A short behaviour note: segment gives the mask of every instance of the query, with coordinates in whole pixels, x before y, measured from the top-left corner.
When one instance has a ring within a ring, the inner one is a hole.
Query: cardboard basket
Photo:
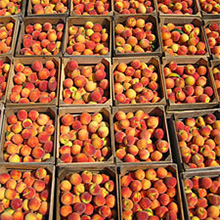
[[[49,17],[53,16],[55,17],[64,16],[68,16],[70,12],[70,5],[71,0],[67,0],[67,6],[66,4],[67,10],[65,13],[60,13],[54,14],[56,13],[48,14],[34,14],[33,11],[33,6],[31,2],[31,0],[26,0],[28,1],[27,10],[27,16],[30,17]]]
[[[3,104],[1,102],[0,105],[0,137],[1,139],[3,128],[2,130],[3,126],[3,122],[5,114],[5,108]]]
[[[63,55],[66,57],[82,57],[90,59],[92,57],[98,57],[107,58],[111,58],[112,46],[112,21],[111,17],[106,17],[108,16],[98,18],[98,16],[89,16],[89,21],[93,22],[94,24],[97,23],[101,24],[101,25],[107,29],[109,35],[109,39],[108,40],[107,45],[109,49],[109,53],[105,55],[70,55],[66,52],[66,48],[67,50],[69,39],[68,41],[69,35],[68,31],[70,26],[75,25],[73,26],[83,27],[84,25],[88,20],[88,16],[79,16],[77,17],[68,17],[66,24],[66,28],[64,42],[63,51]]]
[[[174,162],[176,162],[181,173],[182,172],[199,172],[205,170],[205,171],[209,171],[213,170],[220,169],[220,166],[215,167],[211,167],[197,168],[190,168],[187,164],[183,162],[182,158],[178,141],[177,132],[176,133],[175,123],[177,120],[181,120],[189,118],[193,118],[206,115],[209,114],[215,114],[216,118],[219,119],[220,117],[220,113],[219,109],[215,108],[217,109],[202,110],[194,111],[185,111],[180,113],[176,112],[173,115],[173,117],[170,121],[169,119],[170,136],[172,144],[172,148],[174,157]]]
[[[118,179],[117,172],[114,166],[104,167],[106,166],[99,166],[101,167],[93,166],[88,166],[90,167],[86,167],[79,169],[78,167],[72,168],[74,167],[62,168],[59,167],[58,172],[58,176],[56,182],[57,187],[56,192],[57,192],[56,199],[56,218],[57,220],[61,220],[62,219],[60,215],[60,196],[61,194],[59,186],[61,181],[67,176],[65,175],[76,173],[81,173],[84,171],[89,171],[93,173],[107,174],[112,178],[109,180],[113,180],[115,184],[115,188],[114,193],[110,193],[116,196],[115,214],[118,216],[114,219],[119,219],[119,210],[118,191]]]
[[[211,60],[211,67],[210,65],[209,70],[213,78],[214,84],[216,89],[216,93],[217,99],[220,105],[220,89],[217,89],[215,82],[214,75],[212,71],[213,69],[214,68],[219,66],[220,68],[220,59],[216,60]]]
[[[60,84],[59,101],[59,106],[66,107],[82,107],[86,105],[87,106],[111,106],[112,104],[112,86],[111,67],[111,60],[107,58],[93,57],[86,59],[82,57],[76,57],[74,58],[63,58],[60,80]],[[63,100],[63,89],[64,91],[63,83],[66,77],[65,76],[65,68],[67,64],[70,60],[74,60],[78,62],[79,68],[85,66],[90,66],[94,67],[97,63],[101,63],[100,62],[104,64],[106,68],[106,77],[109,81],[109,90],[108,88],[105,92],[106,97],[108,97],[107,101],[105,103],[101,104],[81,104],[83,105],[75,104],[65,104]]]
[[[57,137],[56,129],[57,123],[57,115],[56,108],[53,106],[48,106],[50,105],[46,106],[34,106],[36,107],[26,106],[25,109],[28,113],[29,112],[32,110],[35,110],[39,112],[39,113],[43,113],[49,115],[52,120],[53,118],[54,122],[55,130],[51,141],[53,141],[53,150],[51,154],[51,158],[49,160],[42,162],[20,162],[16,163],[8,162],[4,161],[4,156],[3,158],[4,150],[4,144],[6,140],[5,135],[7,132],[8,123],[7,121],[8,117],[14,114],[23,109],[24,109],[24,107],[20,107],[14,108],[15,107],[6,108],[4,116],[4,119],[2,123],[2,134],[1,139],[0,158],[0,163],[5,164],[12,164],[16,166],[19,165],[25,166],[28,165],[38,165],[43,164],[41,165],[48,164],[54,164],[55,162],[56,143]]]
[[[153,52],[137,53],[119,53],[116,49],[115,43],[115,39],[116,35],[114,30],[117,24],[125,24],[127,18],[131,17],[130,15],[125,15],[115,16],[115,18],[113,22],[113,46],[114,56],[118,57],[119,56],[123,57],[136,56],[161,56],[162,52],[162,46],[161,48],[162,43],[161,38],[159,32],[160,32],[159,29],[158,20],[156,16],[150,15],[140,15],[136,14],[138,15],[132,15],[132,17],[133,17],[136,19],[142,18],[143,19],[147,22],[152,22],[153,26],[154,26],[154,30],[153,34],[155,34],[156,38],[155,49]]]
[[[204,22],[204,30],[210,26],[208,25],[210,25],[215,22],[216,23],[219,25],[220,25],[220,20],[218,19],[205,19]],[[208,42],[208,38],[206,34],[205,33],[206,46],[207,44],[208,51],[213,61],[214,60],[220,60],[216,55],[211,52],[211,49]],[[220,16],[219,17],[220,19]]]
[[[150,13],[140,13],[132,14],[134,13],[128,14],[124,14],[117,12],[114,8],[114,3],[116,3],[116,1],[112,0],[111,0],[113,3],[114,15],[118,16],[125,15],[133,16],[134,15],[139,15],[143,16],[146,15],[150,15],[157,16],[157,9],[156,4],[157,6],[157,0],[151,0],[152,6],[154,10]]]
[[[50,189],[50,196],[48,196],[49,210],[48,214],[45,215],[47,220],[52,220],[54,219],[53,216],[54,203],[55,183],[55,166],[49,165],[28,165],[24,166],[20,164],[15,165],[9,164],[1,164],[0,169],[0,174],[3,173],[7,173],[13,170],[18,170],[22,172],[33,171],[37,170],[38,168],[42,168],[46,169],[51,176],[51,181],[49,191]]]
[[[166,14],[159,10],[158,5],[159,4],[157,0],[156,3],[156,8],[159,15],[159,17],[167,17],[175,19],[185,16],[183,17],[187,18],[201,17],[200,7],[198,2],[197,0],[193,0],[193,6],[192,4],[193,14]]]
[[[33,58],[40,57],[46,57],[55,56],[57,57],[62,56],[62,49],[64,44],[65,26],[65,17],[59,16],[61,17],[56,16],[58,17],[28,17],[24,18],[22,24],[21,22],[21,26],[17,41],[16,49],[15,52],[15,56],[22,57],[35,57]],[[30,24],[32,25],[36,23],[44,24],[46,22],[50,22],[53,26],[58,24],[59,23],[63,23],[64,25],[63,35],[61,40],[61,44],[60,51],[58,54],[54,55],[23,55],[21,54],[22,44],[23,37],[25,34],[25,30],[26,26]]]
[[[182,16],[184,17],[176,17],[175,19],[172,17],[161,17],[160,20],[160,29],[161,31],[162,26],[167,24],[169,23],[173,23],[174,25],[183,26],[184,24],[188,24],[188,23],[192,24],[196,27],[200,27],[200,37],[201,41],[205,43],[206,47],[206,53],[203,55],[179,55],[175,56],[171,55],[165,51],[163,51],[164,55],[167,57],[172,57],[172,59],[177,58],[175,57],[185,58],[189,57],[190,59],[193,57],[202,57],[207,58],[205,57],[209,56],[208,49],[207,49],[208,47],[205,38],[205,32],[203,26],[202,20],[199,18],[190,17],[190,18],[186,16]],[[162,42],[162,48],[163,46],[163,40]]]
[[[192,219],[191,218],[189,213],[188,204],[184,187],[184,180],[190,178],[190,179],[194,177],[194,176],[205,177],[214,178],[220,176],[220,170],[215,170],[217,171],[202,171],[188,172],[184,172],[180,177],[180,181],[182,193],[183,200],[182,198],[183,203],[185,218],[188,220]]]
[[[71,8],[70,12],[70,16],[75,17],[81,17],[83,16],[88,17],[92,16],[97,17],[99,16],[100,18],[100,16],[104,18],[107,16],[113,16],[114,5],[112,0],[108,0],[107,2],[109,3],[109,13],[106,15],[99,14],[97,15],[78,15],[73,12],[74,7],[73,2],[73,0],[70,0],[70,6]]]
[[[26,9],[27,0],[22,0],[21,2],[20,9],[21,9],[20,13],[16,14],[14,14],[7,16],[3,16],[5,15],[0,16],[0,18],[9,17],[11,17],[21,19],[25,17]]]
[[[201,13],[203,19],[219,19],[220,18],[220,14],[214,14],[205,12],[202,8],[200,4],[200,0],[198,0],[198,5],[200,9]]]
[[[6,102],[6,97],[8,92],[9,86],[9,78],[10,78],[13,67],[12,64],[12,58],[7,56],[3,57],[0,57],[0,60],[3,60],[4,64],[6,61],[9,65],[10,63],[10,69],[7,76],[6,83],[7,83],[5,93],[1,98],[0,101],[0,103],[5,104]]]
[[[168,99],[167,93],[165,93],[168,104],[168,110],[171,111],[176,110],[174,111],[184,110],[199,109],[212,108],[218,105],[217,93],[216,88],[213,77],[209,69],[209,65],[208,60],[207,58],[199,57],[195,57],[189,58],[191,57],[185,57],[185,59],[183,59],[179,57],[177,57],[174,59],[171,57],[167,58],[164,58],[163,61],[162,68],[162,72],[164,69],[170,62],[175,60],[177,63],[178,64],[185,65],[189,64],[198,65],[203,65],[207,67],[207,79],[208,85],[212,87],[213,91],[213,100],[208,103],[183,103],[179,104],[175,103]],[[165,82],[164,80],[164,84],[165,86]]]
[[[52,105],[57,106],[58,104],[59,85],[60,79],[60,58],[56,57],[38,57],[37,60],[42,62],[44,64],[47,62],[45,61],[51,60],[55,63],[57,71],[57,75],[56,77],[57,81],[57,85],[56,96],[50,103],[38,103],[40,102],[32,103],[33,102],[27,103],[12,103],[10,100],[11,90],[14,86],[15,85],[13,79],[13,78],[15,75],[16,74],[14,68],[16,64],[21,63],[25,65],[31,66],[31,64],[37,59],[33,57],[25,57],[23,58],[14,58],[12,62],[12,68],[9,79],[8,84],[9,84],[8,87],[9,87],[7,92],[6,99],[6,105],[9,106],[15,107],[28,106],[43,106]]]
[[[1,17],[0,15],[0,28],[3,25],[5,25],[10,22],[13,22],[14,24],[13,33],[12,35],[11,48],[8,52],[0,54],[0,58],[2,57],[9,56],[13,56],[15,49],[19,27],[19,21],[18,16],[3,16]]]
[[[139,106],[140,107],[136,106],[134,107],[113,107],[112,112],[112,125],[114,124],[115,120],[115,115],[118,111],[122,111],[126,113],[130,112],[134,112],[133,113],[139,110],[141,110],[147,113],[151,116],[157,116],[161,118],[162,120],[163,125],[162,127],[164,131],[164,137],[163,139],[167,141],[170,144],[169,149],[167,153],[163,154],[164,157],[165,155],[165,159],[160,161],[153,161],[149,162],[143,161],[131,163],[129,162],[124,162],[115,156],[115,152],[117,151],[117,148],[114,136],[115,136],[113,125],[111,128],[113,130],[111,131],[112,137],[112,142],[115,150],[114,155],[117,165],[134,165],[136,166],[137,164],[144,165],[142,164],[149,165],[169,163],[172,163],[172,158],[171,147],[169,137],[167,124],[166,117],[163,106],[151,106],[147,107]]]
[[[74,166],[76,167],[81,166],[79,167],[88,166],[86,167],[95,166],[110,166],[114,164],[114,158],[113,154],[114,150],[114,147],[112,143],[111,134],[111,129],[112,125],[111,118],[111,109],[108,107],[98,106],[100,107],[95,107],[75,108],[59,108],[59,113],[58,117],[57,130],[57,165],[61,167],[67,167]],[[97,112],[102,113],[103,117],[103,119],[109,123],[109,136],[111,151],[112,155],[106,160],[101,162],[78,162],[66,163],[61,160],[59,150],[61,146],[59,140],[61,121],[60,123],[61,117],[68,113],[72,114],[74,116],[79,116],[79,115],[84,112],[93,113]]]
[[[176,199],[178,205],[179,205],[178,209],[179,207],[178,219],[181,220],[185,220],[183,212],[183,208],[182,201],[181,193],[179,179],[178,170],[176,164],[172,164],[163,164],[145,165],[126,166],[120,166],[119,169],[119,174],[118,178],[119,182],[119,193],[120,211],[120,218],[123,219],[122,216],[122,205],[121,186],[121,178],[125,175],[130,172],[133,172],[139,169],[147,170],[148,169],[157,169],[161,167],[166,168],[169,172],[173,173],[177,180],[177,184],[176,186],[177,192]]]
[[[166,104],[166,102],[164,86],[163,74],[162,74],[160,61],[158,57],[135,57],[130,57],[126,58],[113,58],[112,75],[111,73],[113,88],[112,87],[113,93],[113,99],[115,106],[125,106],[129,105],[136,106],[146,106],[157,105],[161,105],[165,106]],[[144,62],[148,64],[153,64],[157,69],[158,77],[158,81],[159,89],[157,90],[159,94],[161,99],[159,102],[153,103],[142,103],[130,104],[132,103],[126,104],[118,102],[115,98],[114,83],[114,74],[113,74],[117,67],[120,62],[125,62],[123,63],[130,64],[134,59],[138,59],[140,62]]]

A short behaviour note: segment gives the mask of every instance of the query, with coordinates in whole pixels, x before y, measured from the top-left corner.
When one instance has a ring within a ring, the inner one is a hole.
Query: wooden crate
[[[206,34],[206,31],[205,33],[205,37],[206,43],[210,57],[213,59],[211,60],[216,60],[216,61],[220,59],[216,56],[216,55],[212,53],[208,42],[208,38]],[[217,19],[205,19],[204,22],[204,30],[209,27],[209,25],[215,22],[216,23],[219,25],[220,25],[220,21]],[[220,16],[219,17],[220,19]]]
[[[111,60],[107,58],[100,58],[99,56],[97,57],[92,57],[88,59],[86,59],[82,57],[68,58],[63,58],[60,80],[60,84],[59,101],[59,106],[64,107],[81,107],[86,105],[87,106],[96,106],[96,107],[100,105],[103,106],[111,106],[112,104],[112,79],[111,74],[112,76],[111,65]],[[63,87],[63,83],[65,79],[65,68],[69,60],[76,60],[79,65],[79,67],[88,66],[94,66],[98,63],[100,63],[100,62],[104,64],[106,68],[106,77],[109,81],[109,88],[106,92],[108,99],[105,103],[101,104],[84,104],[80,105],[76,104],[71,104],[69,105],[64,103],[62,93],[64,88]]]
[[[176,199],[179,206],[178,209],[179,207],[178,219],[181,220],[185,220],[183,210],[182,199],[180,187],[178,171],[176,164],[156,164],[152,165],[141,165],[125,166],[120,166],[119,169],[119,174],[118,178],[119,182],[118,187],[119,185],[119,193],[120,211],[120,216],[121,220],[123,219],[122,214],[122,204],[121,187],[121,178],[125,175],[130,172],[133,172],[139,169],[147,170],[148,169],[157,169],[161,167],[165,168],[170,172],[174,174],[174,178],[175,176],[177,180],[176,190],[177,188],[177,199]]]
[[[73,56],[76,57],[82,57],[90,59],[92,57],[97,57],[107,58],[111,58],[112,48],[112,21],[111,17],[106,17],[108,16],[98,18],[97,16],[90,16],[89,18],[89,22],[90,21],[94,23],[98,23],[100,24],[108,30],[109,37],[108,42],[109,53],[105,55],[75,55]],[[66,28],[64,41],[63,52],[64,57],[72,57],[73,55],[69,55],[66,51],[66,48],[67,50],[69,40],[68,39],[69,35],[68,31],[70,26],[74,25],[75,26],[82,27],[88,20],[88,16],[79,16],[77,17],[68,17],[66,24]]]
[[[116,3],[116,1],[112,0],[111,0],[113,3],[114,15],[118,16],[129,15],[129,16],[140,15],[142,16],[149,15],[157,16],[157,9],[156,4],[157,6],[157,0],[151,0],[153,9],[155,9],[150,13],[140,13],[132,14],[134,13],[128,14],[122,14],[118,12],[114,9],[114,3]]]
[[[208,49],[207,49],[208,47],[205,38],[205,34],[202,21],[201,18],[192,17],[188,18],[187,16],[182,16],[184,17],[179,17],[174,19],[173,17],[161,17],[160,20],[160,31],[162,27],[162,26],[168,24],[168,23],[172,23],[175,25],[182,26],[185,24],[192,24],[196,27],[200,27],[200,32],[201,38],[200,36],[201,41],[205,43],[206,47],[206,53],[203,55],[183,55],[173,56],[168,53],[165,51],[163,51],[165,57],[170,57],[173,59],[177,57],[184,58],[188,58],[189,56],[190,60],[192,57],[203,57],[205,58],[209,56]],[[162,44],[164,43],[163,42],[161,38]],[[163,45],[161,46],[163,47]]]
[[[99,15],[78,15],[73,12],[74,5],[73,4],[73,0],[70,0],[70,5],[71,9],[70,12],[70,16],[75,17],[81,17],[82,19],[82,16],[86,17],[90,17],[92,16],[97,17],[97,16],[101,17],[100,16],[104,18],[107,16],[113,16],[113,12],[114,8],[113,2],[112,0],[108,0],[110,6],[109,9],[109,13],[107,15],[97,14]]]
[[[112,80],[113,87],[112,85],[113,95],[113,99],[115,106],[125,106],[129,105],[136,106],[146,106],[157,105],[161,105],[165,106],[166,104],[166,102],[164,86],[163,74],[162,73],[160,61],[158,57],[130,57],[126,58],[113,58],[112,72],[111,76],[112,78],[111,82]],[[160,87],[158,92],[159,92],[161,99],[159,102],[153,103],[139,103],[133,104],[129,103],[129,104],[120,103],[115,99],[114,82],[114,76],[113,74],[117,66],[120,62],[123,62],[127,64],[131,63],[131,62],[136,59],[140,61],[140,62],[144,62],[148,64],[154,64],[152,65],[156,66],[158,75],[158,84]]]
[[[162,72],[167,65],[169,63],[172,61],[176,61],[178,65],[179,64],[184,65],[190,64],[195,65],[203,65],[207,67],[207,81],[210,87],[211,86],[213,90],[213,100],[208,103],[185,103],[177,104],[168,99],[167,93],[165,93],[168,104],[168,110],[171,111],[188,110],[195,109],[199,109],[212,108],[218,105],[217,93],[216,88],[213,77],[209,69],[209,65],[208,60],[207,58],[200,57],[196,58],[195,56],[191,58],[190,57],[186,57],[183,59],[179,57],[178,57],[174,59],[171,57],[167,58],[169,57],[163,59],[162,70]],[[165,86],[165,82],[164,80],[164,84]],[[166,90],[166,85],[165,88]]]
[[[112,112],[112,125],[115,121],[114,116],[115,118],[115,114],[119,111],[122,111],[126,113],[130,112],[134,112],[133,113],[139,110],[141,110],[147,113],[151,116],[155,115],[156,116],[160,117],[162,119],[164,134],[164,138],[170,145],[168,130],[165,113],[164,108],[163,106],[155,106],[145,107],[141,106],[137,107],[138,106],[134,107],[113,107]],[[117,165],[122,165],[123,163],[123,166],[129,165],[134,165],[136,166],[138,164],[143,165],[141,164],[150,165],[168,163],[172,163],[172,157],[171,148],[171,144],[168,151],[165,155],[165,160],[159,161],[155,161],[147,162],[143,161],[131,163],[127,162],[124,162],[115,156],[115,152],[117,151],[117,149],[114,136],[114,130],[113,125],[111,128],[112,129],[111,133],[112,135],[112,142],[114,146],[115,151],[114,154],[114,156],[116,160]]]
[[[103,166],[98,167],[96,166],[88,166],[90,167],[85,167],[80,169],[76,167],[74,168],[70,167],[66,168],[59,168],[58,171],[58,175],[56,183],[57,187],[56,192],[57,192],[56,199],[56,218],[57,220],[61,220],[60,211],[60,194],[61,194],[59,186],[61,181],[64,180],[65,176],[68,174],[76,173],[80,173],[84,171],[89,171],[93,173],[107,174],[112,178],[109,180],[113,180],[115,184],[115,187],[114,194],[116,198],[116,200],[115,211],[118,218],[114,218],[117,219],[119,219],[119,210],[118,191],[118,176],[115,167],[111,166],[107,167]]]
[[[57,106],[58,104],[59,87],[60,77],[60,69],[61,63],[59,58],[57,57],[38,57],[37,60],[42,62],[44,64],[47,62],[45,61],[51,60],[55,63],[57,71],[57,75],[56,80],[57,78],[57,84],[56,97],[49,103],[38,103],[40,102],[32,103],[12,103],[10,100],[11,90],[14,86],[13,78],[15,75],[15,73],[14,68],[16,64],[21,63],[25,65],[31,66],[31,64],[37,59],[33,57],[25,57],[23,58],[14,58],[12,62],[13,65],[12,66],[10,75],[8,83],[8,89],[6,97],[6,105],[9,106],[19,107],[22,106],[39,106],[52,105]]]
[[[158,20],[156,16],[150,15],[137,15],[139,14],[131,16],[133,17],[136,19],[142,18],[143,19],[147,22],[152,22],[152,23],[154,27],[154,35],[155,33],[157,43],[155,45],[156,49],[152,52],[140,53],[132,53],[132,56],[161,56],[162,52],[162,46],[161,48],[162,43],[160,35],[159,25],[158,24]],[[117,57],[127,57],[131,56],[131,53],[120,53],[116,50],[115,43],[115,39],[116,35],[114,30],[117,24],[125,24],[126,20],[130,17],[129,15],[119,15],[121,16],[116,16],[113,22],[113,48],[114,56]]]
[[[65,17],[59,16],[61,17],[56,16],[58,17],[28,17],[24,18],[22,23],[21,24],[20,31],[18,36],[16,49],[15,52],[15,56],[18,57],[35,57],[33,58],[40,57],[47,57],[54,56],[58,57],[62,56],[62,49],[64,45],[65,25],[66,21]],[[25,35],[25,30],[26,26],[30,24],[32,25],[36,23],[44,24],[45,22],[49,22],[53,25],[57,25],[59,23],[63,23],[64,25],[63,35],[61,40],[61,44],[60,51],[58,54],[54,55],[22,55],[21,53],[23,36]]]
[[[213,78],[215,89],[216,87],[216,94],[219,105],[220,103],[220,92],[218,88],[217,90],[217,87],[215,83],[214,75],[212,71],[213,69],[214,68],[218,66],[220,67],[220,58],[219,60],[215,59],[216,60],[211,60],[211,66],[209,67],[209,71]]]
[[[0,169],[0,174],[3,173],[7,173],[13,170],[18,170],[22,172],[33,171],[39,169],[37,168],[42,168],[46,169],[51,176],[50,191],[50,195],[48,196],[49,210],[48,215],[47,213],[46,218],[42,218],[44,219],[53,220],[54,218],[53,214],[54,208],[54,203],[55,185],[55,166],[49,165],[30,165],[24,166],[20,164],[15,165],[9,164],[1,164]]]
[[[0,15],[0,27],[3,25],[1,24],[5,25],[10,22],[13,22],[14,24],[13,33],[12,35],[11,48],[8,52],[0,54],[0,57],[11,56],[13,56],[15,51],[15,47],[17,40],[18,33],[19,27],[19,21],[18,16],[3,16],[1,17]]]
[[[114,164],[114,158],[113,154],[114,150],[114,145],[112,144],[111,135],[111,129],[112,125],[111,118],[111,112],[109,107],[108,107],[98,106],[100,107],[96,107],[78,108],[60,108],[59,111],[57,127],[57,165],[61,167],[64,166],[64,167],[77,166],[75,167],[82,166],[88,166],[86,167],[93,166],[109,166]],[[111,151],[112,155],[105,161],[101,162],[79,162],[65,163],[59,158],[60,154],[59,153],[60,145],[59,138],[60,132],[60,128],[61,124],[60,121],[63,115],[69,113],[75,116],[77,116],[84,112],[93,113],[97,112],[102,113],[103,117],[104,120],[105,118],[105,121],[109,122],[109,135]]]
[[[8,73],[8,75],[6,81],[7,85],[6,86],[5,94],[1,97],[0,102],[0,103],[4,104],[6,103],[6,99],[9,88],[9,78],[10,78],[13,67],[12,64],[12,58],[7,56],[3,57],[0,57],[1,61],[2,59],[5,64],[6,61],[9,65],[10,63],[10,69]]]
[[[158,5],[158,3],[159,5],[158,0],[156,2],[156,8],[159,15],[159,17],[165,17],[163,18],[167,17],[175,19],[181,18],[179,17],[192,18],[201,17],[201,13],[199,4],[197,0],[193,0],[193,7],[192,5],[193,10],[193,14],[188,15],[190,14],[166,14],[159,10]]]
[[[2,134],[1,139],[0,158],[0,163],[5,164],[12,164],[16,166],[22,164],[23,166],[28,165],[28,166],[31,165],[50,164],[54,164],[55,162],[56,145],[57,135],[56,131],[57,123],[57,115],[56,108],[53,106],[44,106],[32,107],[31,105],[24,108],[25,107],[21,107],[13,108],[15,107],[6,108],[4,116],[4,119],[2,123]],[[6,140],[5,136],[7,132],[8,123],[7,120],[10,115],[14,114],[23,109],[24,109],[28,112],[32,110],[35,110],[39,112],[39,113],[43,113],[49,115],[54,121],[55,130],[54,132],[52,142],[53,140],[53,150],[51,154],[51,158],[48,160],[44,162],[26,162],[12,163],[4,161],[3,154],[4,154],[4,150],[3,147]]]
[[[64,16],[68,16],[70,12],[70,8],[71,0],[67,0],[67,6],[66,4],[67,10],[65,13],[49,14],[34,14],[32,10],[33,10],[33,6],[31,2],[31,0],[26,0],[28,1],[27,8],[27,16],[30,17],[37,17],[39,18],[44,17],[48,17],[48,18],[52,16],[55,17]]]
[[[173,119],[169,121],[170,134],[170,138],[171,138],[173,154],[175,159],[174,162],[176,162],[178,165],[179,170],[182,172],[199,172],[203,170],[208,171],[219,169],[220,167],[214,167],[194,168],[190,168],[187,164],[183,162],[181,154],[179,145],[178,140],[177,134],[175,126],[175,122],[178,120],[190,118],[193,118],[206,115],[209,114],[215,114],[217,119],[219,119],[220,117],[220,113],[219,109],[215,108],[217,109],[201,110],[193,111],[195,110],[190,111],[178,112],[173,112]]]
[[[196,0],[198,1],[198,5],[200,9],[201,13],[203,19],[219,19],[220,18],[220,14],[214,14],[205,12],[202,8],[200,4],[200,0]]]
[[[220,170],[213,171],[209,170],[205,171],[201,171],[187,172],[182,173],[182,175],[180,177],[180,181],[182,192],[182,198],[184,210],[185,218],[186,220],[190,220],[191,218],[189,213],[188,204],[184,187],[184,180],[189,178],[193,178],[194,176],[205,177],[214,178],[220,176]]]

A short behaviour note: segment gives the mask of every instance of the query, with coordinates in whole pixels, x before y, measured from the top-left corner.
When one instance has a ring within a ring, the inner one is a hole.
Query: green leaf
[[[181,34],[185,33],[181,30],[177,29],[174,29],[170,32],[177,31]]]

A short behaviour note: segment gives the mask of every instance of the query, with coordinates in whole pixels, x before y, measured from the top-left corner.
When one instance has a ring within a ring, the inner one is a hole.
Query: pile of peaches
[[[165,83],[168,99],[175,103],[208,103],[214,100],[214,91],[211,83],[208,76],[208,68],[204,65],[191,64],[187,64],[181,65],[174,61],[169,62],[164,68]]]
[[[0,61],[0,99],[5,95],[6,89],[8,78],[9,74],[8,76],[11,66],[12,65],[8,62],[6,61],[4,62],[1,58]]]
[[[59,186],[60,190],[60,199],[61,203],[60,210],[60,215],[65,219],[71,220],[92,219],[117,219],[116,205],[115,188],[115,184],[110,175],[106,173],[92,172],[86,170],[80,173],[75,173],[67,174],[64,180],[60,182]]]
[[[48,14],[56,14],[63,13],[67,12],[68,8],[67,9],[68,0],[46,0],[48,1],[42,0],[31,0],[32,9],[32,13],[37,15]]]
[[[120,53],[147,53],[155,51],[157,46],[157,38],[155,34],[155,28],[156,28],[152,22],[141,18],[132,17],[128,17],[124,23],[120,23],[116,24],[115,29],[115,47],[117,52]]]
[[[220,177],[217,177],[211,178],[207,176],[203,177],[195,176],[194,177],[185,179],[184,182],[184,186],[189,213],[191,219],[199,220],[202,219],[219,219],[220,217],[220,213],[219,209],[220,201],[219,191],[220,187]]]
[[[176,132],[178,138],[179,146],[183,162],[191,168],[200,168],[218,166],[220,165],[220,121],[215,115],[211,113],[206,115],[193,118],[190,117],[181,121],[180,119],[175,122]]]
[[[41,24],[42,23],[35,22],[24,27],[24,33],[22,37],[22,40],[21,51],[17,51],[22,55],[56,55],[60,53],[61,49],[62,38],[63,38],[64,25],[63,23],[53,24],[49,22],[45,22]]]
[[[44,113],[41,113],[35,110],[32,110],[28,112],[25,110],[20,110],[15,114],[11,114],[7,119],[8,124],[6,128],[5,137],[5,141],[3,144],[3,158],[5,162],[17,162],[15,163],[24,162],[43,162],[51,158],[53,151],[54,144],[53,142],[53,138],[55,130],[54,121],[50,117],[50,116]]]
[[[107,55],[109,52],[109,47],[108,43],[109,39],[109,34],[107,29],[108,28],[103,26],[99,23],[93,23],[92,21],[89,21],[85,22],[84,26],[80,26],[72,25],[68,28],[68,43],[66,51],[68,55]]]
[[[0,54],[4,54],[8,52],[12,49],[11,46],[13,38],[14,31],[15,25],[16,24],[12,21],[11,21],[8,23],[1,22],[0,31]]]
[[[166,133],[164,132],[164,128],[160,128],[164,125],[162,119],[157,116],[148,114],[141,110],[134,112],[130,112],[126,113],[121,110],[118,110],[114,117],[114,134],[116,150],[116,157],[124,162],[138,162],[143,161],[147,162],[156,161],[160,161],[165,160],[169,153],[169,144],[166,138]]]
[[[60,120],[60,133],[59,137],[60,147],[59,151],[60,155],[60,160],[65,163],[80,162],[99,162],[106,161],[110,157],[111,153],[110,136],[109,125],[107,121],[103,118],[103,114],[98,112],[94,113],[89,113],[85,112],[78,115],[74,115],[68,113],[62,116]]]
[[[176,25],[172,23],[164,24],[161,28],[161,32],[163,43],[163,50],[169,54],[172,55],[202,55],[206,54],[206,45],[202,40],[201,35],[202,35],[200,27],[188,23],[183,25]]]
[[[219,58],[220,58],[220,39],[219,35],[220,31],[220,27],[218,23],[214,22],[212,23],[210,23],[205,29],[206,35],[208,39],[209,48],[210,48],[212,54]]]
[[[44,64],[39,60],[35,60],[29,65],[24,65],[19,62],[14,65],[14,71],[15,73],[13,77],[13,86],[10,90],[9,101],[12,103],[49,103],[56,97],[57,93],[57,86],[58,68],[53,60],[47,60]]]
[[[138,103],[158,103],[161,99],[161,89],[160,85],[159,80],[158,70],[156,66],[150,63],[140,62],[137,58],[131,62],[127,64],[124,62],[119,62],[113,73],[114,77],[114,89],[115,99],[120,103],[128,104],[129,103],[135,104]]]
[[[177,220],[180,212],[179,206],[177,200],[178,191],[177,184],[177,180],[174,174],[167,169],[162,167],[155,169],[138,169],[134,171],[130,171],[125,175],[121,177],[120,181],[121,185],[122,211],[122,216],[123,220],[133,219],[140,220],[157,220],[162,219]]]
[[[107,67],[101,62],[94,65],[78,65],[78,62],[74,60],[70,60],[66,65],[65,70],[64,68],[65,74],[65,79],[63,82],[63,89],[62,93],[64,104],[104,104],[108,100],[109,96],[109,82],[107,72]]]
[[[51,189],[51,174],[48,173],[47,169],[40,168],[30,171],[21,171],[16,169],[12,170],[7,173],[5,172],[0,174],[0,182],[1,186],[0,191],[0,219],[5,220],[23,220],[21,219],[30,220],[44,219],[44,216],[48,217],[49,208],[50,204],[49,204]]]

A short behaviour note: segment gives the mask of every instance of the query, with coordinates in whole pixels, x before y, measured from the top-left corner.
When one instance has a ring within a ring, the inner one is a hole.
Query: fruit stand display
[[[216,0],[21,0],[0,0],[0,188],[0,220],[177,220],[220,220],[220,215],[220,47],[220,2]]]

